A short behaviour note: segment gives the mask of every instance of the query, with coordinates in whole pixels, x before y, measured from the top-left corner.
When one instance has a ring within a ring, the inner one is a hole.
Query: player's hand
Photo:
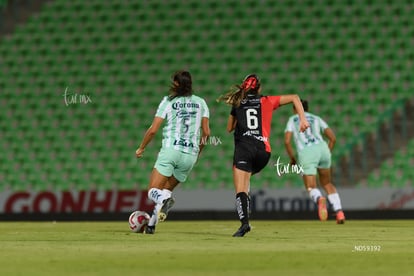
[[[145,149],[138,148],[136,151],[136,156],[137,158],[141,158],[142,157],[145,150]]]
[[[310,126],[309,122],[305,119],[306,120],[301,120],[300,123],[300,131],[303,132],[308,128],[310,127]]]

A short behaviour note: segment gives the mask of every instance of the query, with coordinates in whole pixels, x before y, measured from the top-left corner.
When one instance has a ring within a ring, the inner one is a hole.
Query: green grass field
[[[306,275],[414,275],[414,221],[409,220],[369,221],[349,221],[344,225],[336,225],[334,221],[323,222],[315,221],[252,221],[253,230],[242,238],[232,238],[232,234],[239,226],[238,221],[168,221],[158,224],[156,235],[130,234],[127,222],[4,222],[0,224],[0,275]]]

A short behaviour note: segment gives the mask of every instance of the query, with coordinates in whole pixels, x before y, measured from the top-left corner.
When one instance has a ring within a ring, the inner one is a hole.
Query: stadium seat
[[[263,81],[263,94],[278,94],[295,93],[310,101],[311,110],[324,117],[339,137],[334,154],[334,163],[350,152],[349,142],[356,133],[376,131],[378,116],[392,106],[392,100],[412,97],[410,67],[414,57],[409,50],[411,33],[407,27],[413,24],[411,4],[387,1],[360,3],[330,1],[316,4],[310,1],[294,6],[292,1],[280,3],[269,1],[188,1],[184,7],[171,2],[151,1],[71,1],[55,0],[47,3],[40,12],[18,27],[12,34],[2,38],[0,53],[4,66],[0,67],[1,115],[0,125],[7,147],[3,145],[0,174],[13,189],[35,188],[78,189],[93,187],[100,189],[138,187],[145,188],[161,141],[161,135],[147,148],[145,161],[135,162],[133,155],[137,144],[152,120],[158,104],[168,92],[171,74],[178,69],[189,69],[193,75],[195,92],[205,98],[210,108],[212,133],[224,141],[222,145],[208,148],[184,188],[233,188],[231,179],[232,137],[224,130],[230,107],[215,102],[217,97],[227,91],[230,85],[239,83],[247,73],[257,72]],[[273,117],[271,141],[274,155],[284,154],[283,133],[286,122],[292,112],[291,107],[281,107]],[[254,185],[271,187],[302,186],[301,180],[294,176],[275,178],[274,168],[268,166],[257,179]],[[66,107],[63,95],[67,86],[72,93],[89,95],[93,102],[89,104],[73,104]],[[378,187],[383,182],[375,176],[369,176],[366,185]],[[33,148],[36,156],[25,162],[25,151],[27,147]],[[401,181],[389,175],[390,182],[407,183],[404,172]],[[24,164],[24,174],[19,178],[20,164]],[[26,139],[30,141],[25,147],[18,146]],[[396,163],[407,157],[397,156]]]

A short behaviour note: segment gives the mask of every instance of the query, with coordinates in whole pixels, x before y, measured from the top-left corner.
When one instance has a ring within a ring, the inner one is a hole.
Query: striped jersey
[[[201,122],[203,117],[209,118],[209,110],[205,101],[200,97],[193,95],[185,97],[176,97],[170,101],[166,95],[159,105],[155,116],[166,120],[166,123],[163,129],[163,133],[162,148],[172,148],[178,151],[195,155],[198,155],[199,150]]]
[[[271,149],[269,140],[273,111],[279,107],[280,103],[280,96],[270,96],[254,95],[248,94],[246,98],[241,101],[240,107],[233,107],[231,111],[232,116],[236,117],[237,121],[234,134],[235,144],[242,142],[248,143],[257,148],[261,148],[271,153]]]
[[[292,132],[293,134],[295,144],[298,151],[310,146],[321,143],[321,142],[325,143],[322,134],[325,129],[329,127],[327,123],[323,119],[318,116],[308,112],[305,113],[306,118],[311,126],[304,131],[305,132],[300,132],[299,124],[300,120],[297,114],[290,117],[285,128],[285,132]]]

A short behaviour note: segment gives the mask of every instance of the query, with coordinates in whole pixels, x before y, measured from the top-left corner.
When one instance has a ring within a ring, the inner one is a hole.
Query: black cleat
[[[233,237],[243,237],[245,234],[251,230],[251,228],[249,224],[242,224],[240,228],[239,227],[238,231],[233,234]]]
[[[145,229],[144,234],[154,234],[155,232],[155,225],[153,226],[149,226],[147,225]]]

